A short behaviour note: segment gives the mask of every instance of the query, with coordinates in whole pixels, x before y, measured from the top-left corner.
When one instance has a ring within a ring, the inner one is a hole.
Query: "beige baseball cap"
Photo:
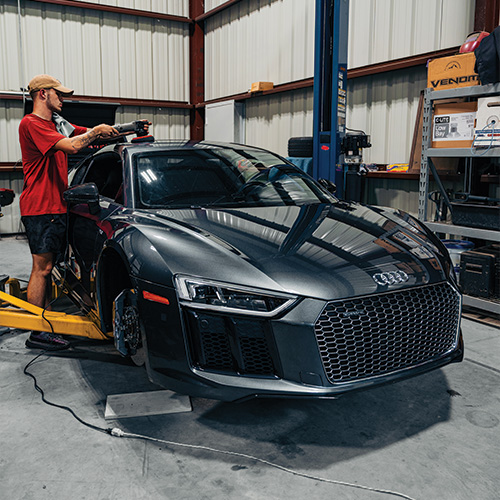
[[[59,92],[65,97],[71,96],[75,91],[63,86],[60,81],[49,75],[44,74],[35,76],[29,83],[28,88],[29,93],[38,91],[42,89],[49,89],[53,88]]]

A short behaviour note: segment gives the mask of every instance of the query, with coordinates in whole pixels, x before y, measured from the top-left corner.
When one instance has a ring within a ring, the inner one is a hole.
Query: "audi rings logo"
[[[372,276],[374,281],[379,285],[390,285],[402,283],[408,281],[409,277],[404,271],[398,270],[399,271],[394,271],[379,273],[377,273]]]

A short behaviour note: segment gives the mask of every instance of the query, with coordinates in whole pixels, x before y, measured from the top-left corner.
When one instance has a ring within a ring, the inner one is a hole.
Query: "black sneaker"
[[[58,335],[46,332],[31,332],[30,336],[26,341],[25,346],[28,348],[33,348],[46,350],[53,351],[62,350],[66,349],[70,347],[70,342]]]

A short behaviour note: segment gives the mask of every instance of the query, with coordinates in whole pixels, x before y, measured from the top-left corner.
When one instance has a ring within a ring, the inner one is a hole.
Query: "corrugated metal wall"
[[[205,52],[206,74],[205,98],[209,100],[247,91],[254,81],[271,81],[277,84],[314,77],[314,42],[315,0],[249,0],[238,3],[206,20]],[[353,68],[460,45],[473,27],[475,0],[350,0],[348,67]],[[206,11],[223,2],[213,0],[206,3]]]
[[[63,6],[23,0],[19,16],[17,0],[1,0],[0,5],[0,91],[19,91],[35,74],[46,73],[54,75],[66,85],[75,88],[75,94],[102,97],[189,101],[189,25],[184,23]],[[140,117],[147,118],[154,123],[152,133],[158,138],[189,138],[190,112],[186,109],[122,106],[117,109],[116,122],[129,122]],[[17,162],[21,156],[18,140],[18,127],[23,115],[23,101],[1,99],[0,107],[0,162]],[[188,16],[189,0],[104,0],[99,2],[93,1],[97,3],[182,16]],[[2,210],[5,216],[0,219],[0,234],[17,232],[19,228],[19,211],[18,202],[22,187],[22,172],[0,172],[0,187],[14,189],[16,196],[14,204]],[[21,43],[19,39],[19,26],[22,34]]]
[[[420,93],[426,86],[426,68],[416,67],[376,75],[348,80],[348,109],[346,121],[349,128],[364,131],[371,136],[372,147],[363,151],[363,158],[366,163],[380,163],[384,164],[399,163],[407,163],[409,159],[415,124]]]
[[[375,178],[369,177],[365,181],[364,203],[380,206],[392,207],[396,207],[417,217],[418,213],[419,181],[412,179]],[[446,189],[452,190],[456,192],[463,189],[463,182],[458,180],[454,181],[443,180],[443,183]],[[436,208],[435,204],[429,201],[428,206],[429,219],[432,219]],[[439,189],[434,181],[430,181],[429,188],[430,193],[431,192]]]
[[[248,0],[239,3],[207,19],[205,30],[205,99],[208,100],[247,91],[254,81],[271,81],[277,84],[298,80],[313,76],[314,68],[314,2],[301,0]]]
[[[221,5],[227,1],[228,0],[205,0],[204,3],[204,8],[205,12],[207,12]]]
[[[149,119],[152,123],[151,131],[155,138],[160,139],[189,139],[190,131],[190,116],[188,110],[178,109],[159,108],[130,106],[122,106],[117,109],[116,118],[116,123],[127,123],[135,120],[139,117]]]
[[[3,0],[0,4],[0,91],[17,91],[35,74],[45,72],[55,75],[82,95],[181,101],[189,101],[189,25],[181,23],[23,0],[19,17],[17,0]],[[314,59],[314,0],[245,0],[207,19],[205,26],[205,100],[246,92],[254,81],[272,81],[277,84],[313,77]],[[458,45],[472,29],[475,0],[351,0],[349,28],[349,69]],[[425,69],[416,68],[350,80],[348,84],[348,126],[372,134],[373,149],[365,150],[364,161],[379,163],[407,162],[409,155],[419,93],[425,86]],[[312,88],[246,100],[246,143],[271,148],[286,156],[288,137],[312,134]],[[184,138],[189,136],[189,110],[124,107],[117,110],[117,121],[129,121],[140,115],[154,122],[153,133],[158,137]],[[18,101],[0,100],[0,161],[16,162],[20,156],[16,129],[22,116],[22,104]],[[189,0],[89,0],[94,3],[187,16],[189,11]],[[16,231],[15,205],[4,210],[8,215],[0,221],[0,232]],[[0,175],[0,185],[20,191],[20,173]],[[227,0],[205,0],[205,12],[223,4]],[[19,42],[19,21],[23,37]]]
[[[460,45],[473,28],[475,0],[350,0],[349,25],[348,67],[353,68],[428,52]]]
[[[237,4],[209,18],[206,23],[206,44],[205,48],[206,78],[205,98],[209,100],[247,91],[253,81],[271,81],[277,84],[313,77],[315,1],[291,0],[249,0]],[[473,27],[475,0],[351,0],[349,22],[349,69],[460,45]],[[372,136],[373,148],[365,150],[364,160],[371,163],[406,163],[409,158],[420,91],[426,87],[426,69],[421,67],[348,80],[348,108],[347,123],[350,128],[363,130]],[[313,107],[312,88],[271,96],[254,98],[246,101],[246,142],[287,154],[288,137],[312,135],[312,117]],[[207,11],[223,3],[216,0],[204,3]]]
[[[420,92],[426,85],[426,71],[422,68],[411,68],[348,81],[348,100],[347,123],[350,128],[364,131],[371,136],[372,148],[364,150],[364,162],[369,163],[407,163],[409,158]],[[246,101],[246,143],[270,149],[287,156],[287,142],[290,137],[312,135],[313,123],[313,88],[269,96],[257,97]]]
[[[36,74],[47,73],[56,76],[66,85],[75,88],[77,95],[105,96],[184,101],[189,101],[189,24],[105,12],[26,1],[21,4],[22,53],[19,40],[19,19],[17,1],[7,0],[0,5],[0,90],[18,90]]]
[[[287,157],[287,145],[289,137],[312,135],[313,121],[313,89],[304,89],[266,97],[256,97],[246,101],[246,144],[267,148]]]
[[[19,124],[23,116],[23,105],[22,101],[4,100],[0,100],[0,162],[15,162],[21,159],[21,155],[18,136],[18,130]]]
[[[189,137],[190,116],[188,110],[177,109],[129,106],[119,106],[116,112],[116,123],[126,123],[134,120],[139,117],[149,119],[153,124],[151,131],[157,139],[184,139]],[[23,106],[22,101],[0,100],[0,139],[0,162],[15,162],[20,161],[21,155],[18,137],[18,127],[23,115]]]

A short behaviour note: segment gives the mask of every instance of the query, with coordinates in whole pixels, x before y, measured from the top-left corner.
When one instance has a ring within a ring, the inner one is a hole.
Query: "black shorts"
[[[35,254],[52,253],[56,256],[64,252],[66,240],[66,234],[67,214],[45,214],[47,215],[27,216],[23,216],[21,219],[25,227],[31,253]]]

